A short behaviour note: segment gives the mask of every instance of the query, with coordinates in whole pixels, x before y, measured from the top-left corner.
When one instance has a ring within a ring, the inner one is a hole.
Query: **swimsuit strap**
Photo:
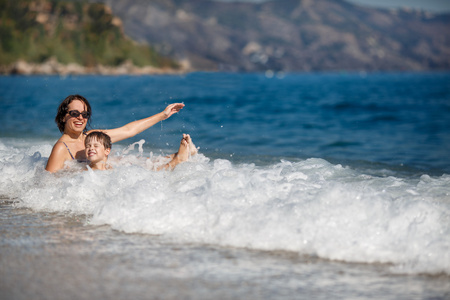
[[[74,159],[75,159],[70,150],[68,146],[67,146],[65,142],[62,142],[66,147],[69,153],[73,160]]]

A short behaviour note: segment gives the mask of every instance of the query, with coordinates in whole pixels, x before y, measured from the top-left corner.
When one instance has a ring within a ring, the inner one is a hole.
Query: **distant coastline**
[[[2,7],[2,19],[0,23],[0,29],[2,38],[0,42],[0,74],[9,75],[15,74],[22,75],[71,75],[95,74],[106,75],[183,73],[189,65],[183,62],[179,63],[170,57],[159,54],[152,46],[144,42],[139,43],[125,35],[122,20],[113,14],[111,8],[101,3],[88,3],[84,1],[47,0],[39,1],[19,1],[7,0]]]
[[[19,60],[12,64],[0,66],[0,74],[5,75],[75,75],[142,75],[165,74],[182,74],[190,71],[186,68],[177,68],[177,69],[166,67],[161,68],[150,66],[139,67],[135,65],[129,60],[117,66],[107,66],[99,64],[98,65],[89,67],[74,63],[67,64],[61,64],[53,57],[42,63],[31,63],[23,60]]]

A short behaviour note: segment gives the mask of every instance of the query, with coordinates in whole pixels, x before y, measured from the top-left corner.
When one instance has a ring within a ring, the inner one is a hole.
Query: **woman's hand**
[[[174,103],[169,105],[168,105],[163,112],[163,116],[165,120],[166,119],[170,117],[174,114],[180,111],[185,105],[182,103]]]

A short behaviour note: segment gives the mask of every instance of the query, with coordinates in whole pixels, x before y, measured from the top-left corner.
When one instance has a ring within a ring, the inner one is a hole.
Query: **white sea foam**
[[[106,224],[122,232],[161,235],[179,242],[199,243],[267,250],[284,250],[335,260],[363,263],[392,263],[391,271],[402,273],[450,273],[450,176],[407,178],[392,174],[388,176],[373,176],[348,167],[332,164],[322,159],[313,158],[298,162],[285,161],[262,167],[250,163],[237,165],[225,159],[210,160],[200,153],[171,171],[153,172],[154,165],[165,159],[155,154],[150,161],[142,148],[142,142],[138,143],[138,150],[126,149],[110,159],[113,169],[106,171],[69,171],[54,175],[43,170],[51,148],[50,144],[25,146],[19,142],[0,142],[0,195],[17,201],[15,205],[41,211],[87,215],[91,224]]]

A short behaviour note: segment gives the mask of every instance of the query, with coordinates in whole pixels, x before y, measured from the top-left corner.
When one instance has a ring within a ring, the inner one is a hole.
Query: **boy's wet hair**
[[[89,141],[94,140],[98,141],[98,142],[102,143],[106,150],[107,149],[111,149],[112,145],[110,136],[107,134],[103,132],[99,131],[93,131],[86,136],[85,141],[85,147]]]

